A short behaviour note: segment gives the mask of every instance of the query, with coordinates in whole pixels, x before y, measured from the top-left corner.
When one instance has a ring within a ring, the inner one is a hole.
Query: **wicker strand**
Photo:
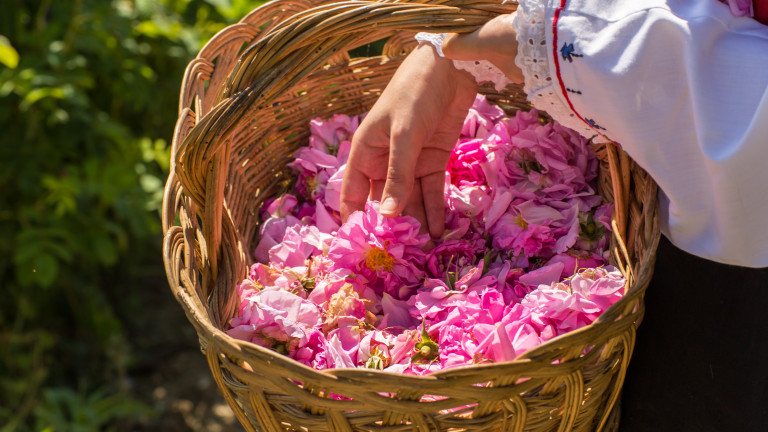
[[[622,361],[620,364],[620,369],[615,381],[614,386],[610,394],[610,398],[605,408],[605,412],[603,417],[598,425],[597,430],[599,432],[603,430],[619,398],[625,377],[628,363],[631,356],[635,340],[635,332],[633,328],[628,335],[622,335],[621,341],[622,343]]]
[[[611,143],[606,146],[610,168],[615,205],[613,218],[616,222],[615,231],[619,238],[625,238],[627,225],[626,218],[629,204],[625,201],[628,194],[624,194],[625,186],[625,178],[623,174],[624,169],[619,159],[618,151],[615,145]],[[627,181],[627,188],[629,187]]]
[[[216,348],[209,347],[206,354],[209,366],[213,374],[214,380],[221,391],[225,399],[233,410],[236,417],[245,428],[247,432],[257,432],[257,429],[252,425],[240,404],[236,403],[231,391],[223,381],[223,378],[218,358],[220,354]]]
[[[522,432],[525,426],[527,418],[527,411],[526,404],[519,395],[516,395],[511,398],[503,401],[507,409],[511,414],[508,416],[514,421],[511,426],[510,432]]]
[[[282,429],[273,412],[270,408],[270,406],[266,396],[261,388],[257,386],[250,386],[249,391],[249,395],[251,407],[261,428],[266,432],[281,432]]]

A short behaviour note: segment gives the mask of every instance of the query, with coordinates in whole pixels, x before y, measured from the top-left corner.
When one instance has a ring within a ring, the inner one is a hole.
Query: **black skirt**
[[[768,268],[752,269],[714,263],[683,252],[662,237],[658,252],[655,273],[646,294],[646,315],[639,329],[634,353],[629,366],[622,399],[621,432],[708,432],[764,432],[768,431]]]

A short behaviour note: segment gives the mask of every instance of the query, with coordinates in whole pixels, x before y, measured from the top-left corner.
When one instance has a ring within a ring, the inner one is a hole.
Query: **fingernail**
[[[380,210],[382,214],[394,214],[397,210],[397,204],[396,200],[392,197],[386,197],[381,204]]]

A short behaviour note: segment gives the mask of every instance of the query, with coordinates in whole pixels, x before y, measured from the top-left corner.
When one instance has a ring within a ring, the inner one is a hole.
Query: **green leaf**
[[[130,417],[147,416],[154,415],[150,407],[122,393],[108,394],[102,389],[89,394],[67,388],[49,388],[44,391],[44,399],[36,410],[38,423],[45,425],[49,430],[74,431],[93,431],[102,430],[116,419]]]
[[[226,15],[226,13],[232,6],[231,0],[206,0],[204,1],[217,9],[217,11],[223,15]]]
[[[162,190],[163,186],[163,181],[157,177],[153,175],[146,174],[139,177],[139,181],[142,188],[146,193],[150,194],[154,193],[159,190]]]
[[[37,256],[33,261],[34,265],[33,272],[37,275],[36,279],[43,287],[47,287],[51,286],[58,276],[59,268],[58,259],[46,253]]]
[[[26,95],[19,107],[24,111],[28,110],[32,105],[41,100],[46,98],[63,99],[66,97],[64,89],[60,87],[42,87],[30,91]]]
[[[41,252],[30,259],[17,264],[16,272],[19,283],[26,286],[37,284],[43,287],[50,287],[57,278],[59,271],[59,264],[57,259],[53,256],[45,252]]]
[[[68,231],[54,228],[24,228],[16,237],[13,259],[17,266],[21,265],[25,262],[31,262],[35,256],[44,253],[51,254],[61,260],[67,262],[72,261],[72,248],[71,244],[73,238]]]
[[[102,234],[91,234],[91,241],[94,254],[99,261],[107,265],[112,265],[116,263],[118,258],[117,250],[113,241],[109,236]]]
[[[10,43],[10,41],[4,36],[0,35],[0,62],[6,66],[11,69],[15,69],[18,65],[19,61],[19,57],[18,53]]]

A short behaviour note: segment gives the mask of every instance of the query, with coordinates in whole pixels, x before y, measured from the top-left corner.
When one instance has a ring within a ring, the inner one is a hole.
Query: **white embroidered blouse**
[[[517,64],[525,75],[524,90],[533,105],[587,137],[605,137],[615,141],[658,182],[660,189],[662,231],[677,246],[693,254],[718,262],[751,267],[768,267],[768,28],[747,17],[734,17],[726,5],[714,0],[521,0],[514,23],[518,44]],[[473,69],[472,62],[459,67]]]

